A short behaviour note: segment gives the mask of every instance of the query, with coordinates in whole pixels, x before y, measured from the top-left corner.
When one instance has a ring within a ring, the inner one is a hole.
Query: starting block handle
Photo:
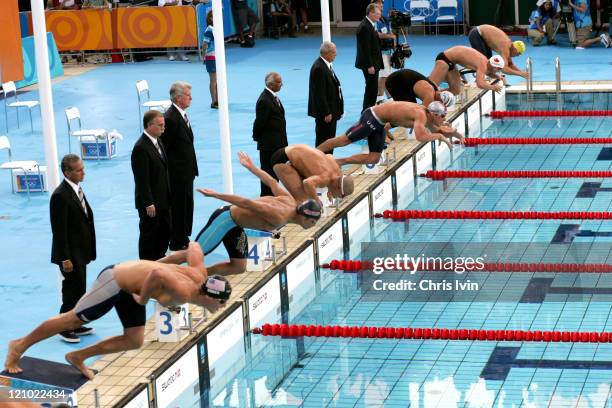
[[[268,237],[272,238],[273,237],[273,233],[267,231],[263,231],[259,230],[245,228],[244,230],[247,236],[250,237]]]

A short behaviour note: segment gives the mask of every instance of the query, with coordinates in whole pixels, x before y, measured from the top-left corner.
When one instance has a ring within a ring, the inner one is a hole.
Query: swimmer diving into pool
[[[23,372],[18,363],[21,357],[31,346],[63,331],[76,329],[86,323],[101,318],[114,307],[123,326],[123,334],[105,339],[88,347],[65,354],[65,359],[91,381],[95,373],[85,366],[85,361],[88,357],[136,349],[143,345],[146,316],[145,306],[149,299],[155,299],[164,306],[171,308],[186,303],[191,303],[205,307],[212,312],[221,307],[221,302],[228,299],[231,294],[231,287],[224,277],[218,276],[208,277],[201,248],[192,242],[187,249],[187,266],[168,265],[157,262],[144,260],[124,262],[104,268],[89,291],[83,295],[72,310],[48,319],[24,337],[9,342],[5,368],[10,373],[15,374]]]
[[[247,238],[244,228],[270,232],[274,231],[288,223],[297,224],[306,229],[313,227],[321,216],[321,207],[315,200],[307,199],[299,203],[272,178],[269,174],[255,166],[249,156],[243,152],[239,152],[238,156],[241,164],[257,177],[272,190],[274,196],[265,196],[252,199],[236,195],[219,193],[209,189],[197,189],[205,196],[220,199],[231,204],[215,210],[204,227],[197,236],[195,241],[199,244],[205,255],[210,254],[222,241],[229,255],[229,261],[218,263],[209,267],[208,272],[212,275],[217,274],[222,275],[239,274],[246,270],[247,258]],[[180,250],[158,260],[164,263],[180,264],[186,261],[186,251]]]

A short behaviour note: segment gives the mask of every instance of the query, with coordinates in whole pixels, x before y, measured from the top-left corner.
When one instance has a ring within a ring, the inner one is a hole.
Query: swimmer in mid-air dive
[[[285,187],[298,202],[309,199],[314,199],[321,205],[321,201],[317,195],[317,188],[328,188],[328,198],[335,197],[341,198],[352,194],[354,187],[352,176],[343,174],[338,164],[330,154],[325,154],[319,150],[303,144],[296,144],[279,149],[270,157],[273,170]]]
[[[41,341],[66,330],[73,330],[88,322],[101,318],[114,307],[124,329],[122,335],[108,338],[88,347],[66,354],[65,359],[91,381],[94,376],[93,371],[86,367],[85,360],[93,356],[119,352],[141,347],[144,341],[144,332],[146,320],[146,304],[151,297],[164,306],[174,308],[187,302],[203,306],[213,312],[221,307],[221,302],[228,299],[231,294],[231,285],[221,276],[208,276],[204,263],[204,257],[198,244],[191,243],[187,250],[188,266],[170,265],[145,260],[124,262],[104,268],[89,291],[83,295],[72,310],[48,319],[24,337],[9,342],[5,366],[8,372],[14,374],[22,372],[18,364],[21,357],[29,347]]]
[[[445,104],[438,101],[433,101],[427,107],[409,102],[389,102],[366,109],[362,114],[360,120],[349,129],[343,135],[327,140],[316,148],[324,152],[367,138],[370,153],[362,153],[343,158],[335,159],[340,165],[356,163],[357,164],[374,164],[378,162],[385,145],[385,124],[390,123],[394,127],[400,126],[414,129],[415,139],[421,142],[438,140],[448,145],[449,149],[453,149],[449,138],[456,137],[463,143],[463,135],[443,121],[447,114]]]
[[[463,87],[463,83],[457,65],[473,70],[476,76],[476,84],[478,88],[498,92],[502,91],[503,85],[503,79],[499,76],[499,72],[504,68],[505,64],[504,60],[500,55],[491,56],[489,59],[479,52],[471,48],[463,46],[454,46],[438,54],[435,63],[434,68],[429,77],[429,79],[439,86],[443,81],[448,83],[450,92],[456,95],[460,93]],[[486,75],[498,80],[500,80],[496,83],[489,83],[486,79]]]
[[[241,164],[257,177],[272,190],[274,196],[265,196],[252,199],[236,195],[219,193],[209,189],[197,189],[206,196],[213,197],[225,201],[231,204],[215,210],[204,227],[197,236],[195,241],[199,244],[205,255],[210,254],[222,241],[231,260],[207,267],[211,275],[217,274],[224,275],[243,273],[246,269],[247,239],[244,228],[253,229],[270,232],[274,231],[289,223],[297,224],[306,229],[313,227],[321,216],[321,208],[317,201],[310,199],[298,202],[286,191],[266,172],[256,167],[246,153],[240,151],[239,156]],[[186,261],[186,250],[173,252],[158,262],[179,264]]]

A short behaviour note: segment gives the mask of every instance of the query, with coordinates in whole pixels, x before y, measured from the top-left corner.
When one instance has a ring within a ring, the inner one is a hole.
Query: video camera
[[[410,12],[402,12],[396,9],[391,9],[389,12],[389,18],[394,31],[397,29],[398,31],[402,28],[406,28],[411,26],[411,16]]]
[[[560,0],[560,20],[565,26],[567,30],[569,39],[571,44],[575,46],[577,43],[577,38],[575,25],[574,20],[574,15],[572,7],[570,5],[570,0]]]

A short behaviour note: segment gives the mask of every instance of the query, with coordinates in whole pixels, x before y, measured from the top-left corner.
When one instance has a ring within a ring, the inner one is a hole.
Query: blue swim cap
[[[302,215],[308,218],[317,219],[321,218],[321,208],[317,201],[313,199],[308,199],[300,204],[296,209],[297,213]]]

